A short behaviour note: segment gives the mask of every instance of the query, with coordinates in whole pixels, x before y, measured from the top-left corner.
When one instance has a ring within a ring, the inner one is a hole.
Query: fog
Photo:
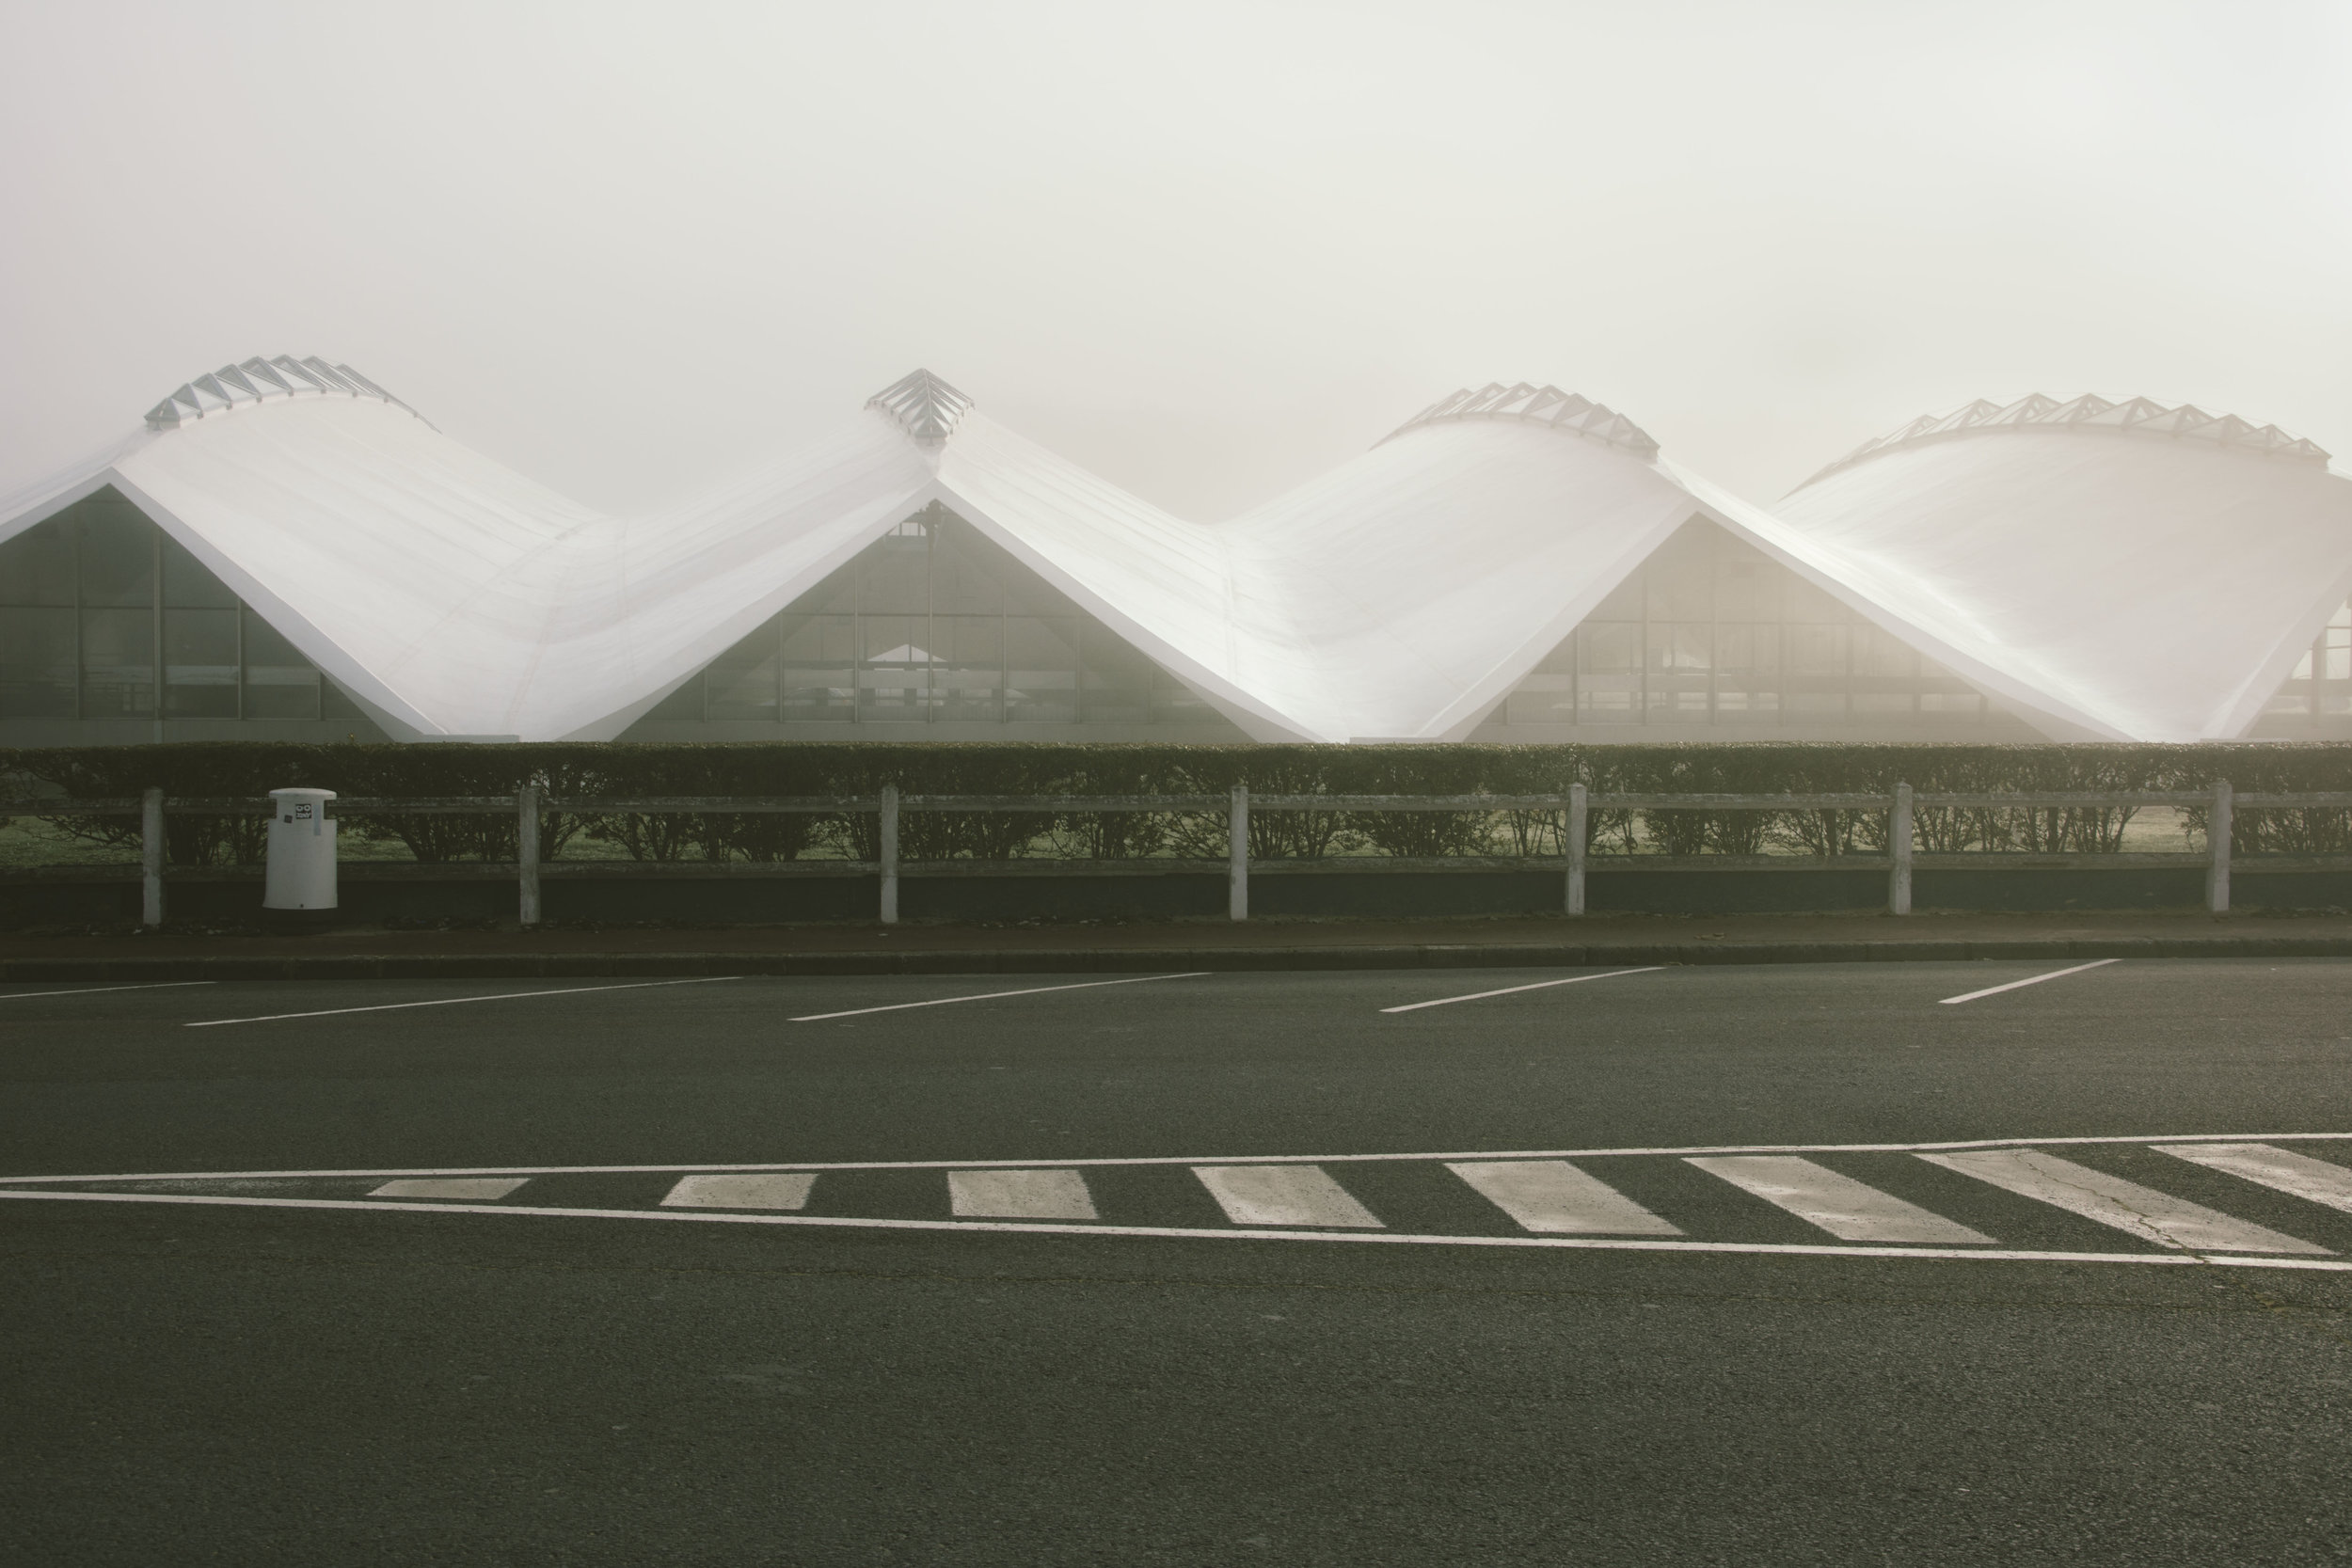
[[[2352,8],[2340,5],[1363,5],[721,7],[199,5],[1,7],[0,488],[35,477],[117,436],[190,375],[260,353],[347,361],[475,448],[594,506],[636,509],[823,426],[920,363],[1017,430],[1187,517],[1223,517],[1344,459],[1458,385],[1548,380],[1627,412],[1679,463],[1767,503],[1851,447],[1919,413],[2034,391],[2197,402],[2352,452]]]

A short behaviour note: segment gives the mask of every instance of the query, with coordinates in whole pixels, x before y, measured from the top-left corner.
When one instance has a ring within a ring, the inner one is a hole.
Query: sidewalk
[[[1480,920],[1193,922],[1110,925],[839,925],[760,927],[624,927],[494,931],[344,929],[306,936],[0,934],[0,983],[291,978],[548,978],[726,974],[1037,974],[1589,966],[1648,964],[2082,959],[2124,957],[2352,958],[2352,917],[2166,913],[1641,916]]]

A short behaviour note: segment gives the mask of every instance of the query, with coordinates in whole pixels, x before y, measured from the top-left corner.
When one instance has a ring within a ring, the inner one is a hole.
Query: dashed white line
[[[846,1228],[1147,1237],[1172,1239],[1344,1243],[1474,1247],[1669,1252],[1963,1261],[2031,1261],[2251,1268],[2316,1272],[2352,1272],[2352,1259],[2180,1252],[2118,1252],[1731,1243],[1551,1235],[1505,1236],[1405,1233],[1385,1230],[1166,1227],[998,1220],[881,1219],[664,1208],[636,1210],[360,1199],[271,1198],[214,1195],[0,1190],[0,1200],[114,1202],[404,1212],[436,1212],[529,1217],[673,1221]]]
[[[70,990],[0,994],[0,1001],[47,996],[65,996],[132,990],[142,990],[215,985],[219,982],[209,980],[185,982],[163,982],[86,988]]]
[[[1949,1244],[1992,1244],[1994,1239],[1799,1156],[1749,1156],[1689,1158],[1689,1163],[1846,1241]]]
[[[2344,1212],[2352,1212],[2352,1168],[2258,1143],[2191,1146],[2160,1145],[2159,1151]]]
[[[1636,974],[1659,972],[1665,966],[1645,966],[1639,968],[1574,976],[1382,1008],[1380,1012],[1387,1014],[1404,1013],[1425,1008]]]
[[[1958,1005],[2122,961],[2114,958],[2097,960],[1955,996],[1941,999],[1940,1005]]]
[[[1383,1223],[1322,1170],[1312,1165],[1194,1166],[1194,1173],[1234,1223],[1245,1226],[1288,1226],[1378,1228]]]
[[[678,1181],[661,1200],[664,1207],[775,1210],[799,1210],[804,1208],[817,1177],[812,1172],[768,1175],[738,1175],[717,1174],[690,1175]]]
[[[627,989],[637,989],[713,983],[739,979],[742,976],[708,976],[682,979],[638,982],[430,1000],[188,1022],[185,1027],[204,1027],[321,1017],[497,1001],[566,995]]]
[[[488,1179],[472,1178],[469,1179],[405,1179],[388,1182],[372,1190],[369,1196],[373,1197],[437,1199],[491,1202],[503,1198],[526,1184],[528,1178]]]
[[[1092,989],[1177,978],[1200,977],[1211,972],[1184,972],[1178,974],[1146,975],[1104,981],[1076,983],[938,998],[921,1001],[794,1017],[787,1022],[816,1022],[877,1013],[1082,989]]]
[[[1680,1235],[1681,1228],[1656,1215],[1591,1175],[1563,1161],[1449,1162],[1446,1167],[1530,1232],[1619,1235]]]
[[[1049,1168],[950,1170],[946,1176],[953,1213],[961,1216],[1042,1220],[1093,1221],[1100,1217],[1083,1177],[1073,1169]]]
[[[1952,1154],[1920,1154],[1919,1158],[2164,1246],[2233,1253],[2327,1253],[2328,1249],[2037,1149],[2025,1148]]]

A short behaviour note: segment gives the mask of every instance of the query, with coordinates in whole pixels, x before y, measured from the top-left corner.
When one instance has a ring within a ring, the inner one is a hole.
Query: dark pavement
[[[13,1556],[40,1563],[1835,1563],[2344,1561],[2352,1540],[2352,1214],[2160,1152],[2161,1142],[2229,1134],[2352,1165],[2352,963],[2127,960],[1955,1006],[1940,1000],[2048,972],[2046,962],[1670,968],[1391,1014],[1382,1007],[1568,977],[1568,970],[1199,975],[795,1022],[794,1018],[1069,981],[831,976],[570,990],[555,983],[277,982],[112,990],[18,986],[0,990],[0,1171],[13,1178],[238,1172],[232,1180],[37,1184],[142,1201],[0,1199],[10,1395],[0,1406]],[[2011,1139],[2317,1248],[2314,1270],[2195,1259],[1892,1148],[1814,1150],[1819,1164],[1992,1239],[1980,1256],[1877,1258],[1684,1160],[1685,1151]],[[1563,1154],[1677,1229],[1659,1250],[1545,1247],[1430,1156]],[[1328,1174],[1404,1243],[1244,1238],[1190,1165],[1284,1157]],[[951,1212],[945,1171],[962,1162],[1076,1163],[1102,1223],[1073,1235],[973,1229]],[[829,1165],[792,1214],[651,1224],[680,1171],[728,1164]],[[522,1166],[512,1196],[398,1213],[371,1194],[392,1172]]]

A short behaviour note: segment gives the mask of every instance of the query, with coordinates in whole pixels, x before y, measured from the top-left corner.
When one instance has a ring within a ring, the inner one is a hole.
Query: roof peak
[[[891,414],[914,439],[926,445],[943,444],[954,432],[961,418],[974,406],[973,400],[924,368],[918,368],[868,399],[865,406]]]
[[[1474,392],[1465,388],[1420,412],[1375,446],[1422,425],[1473,420],[1504,420],[1538,424],[1600,442],[1643,458],[1656,457],[1660,445],[1626,417],[1603,405],[1549,385],[1539,387],[1524,382],[1509,387],[1494,382]]]
[[[2233,415],[2214,416],[2189,404],[2171,408],[2144,398],[2116,403],[2089,393],[2065,403],[2036,393],[2004,405],[1979,399],[1947,415],[1925,415],[1893,432],[1868,441],[1802,483],[1800,490],[1836,472],[1898,448],[2000,430],[2074,431],[2197,441],[2264,455],[2325,465],[2330,454],[2309,440],[2289,436],[2273,424],[2257,427]]]
[[[377,400],[422,418],[417,411],[350,367],[311,356],[297,360],[285,355],[265,359],[258,356],[195,377],[147,412],[146,422],[150,430],[165,430],[244,404],[301,396],[343,396]]]

